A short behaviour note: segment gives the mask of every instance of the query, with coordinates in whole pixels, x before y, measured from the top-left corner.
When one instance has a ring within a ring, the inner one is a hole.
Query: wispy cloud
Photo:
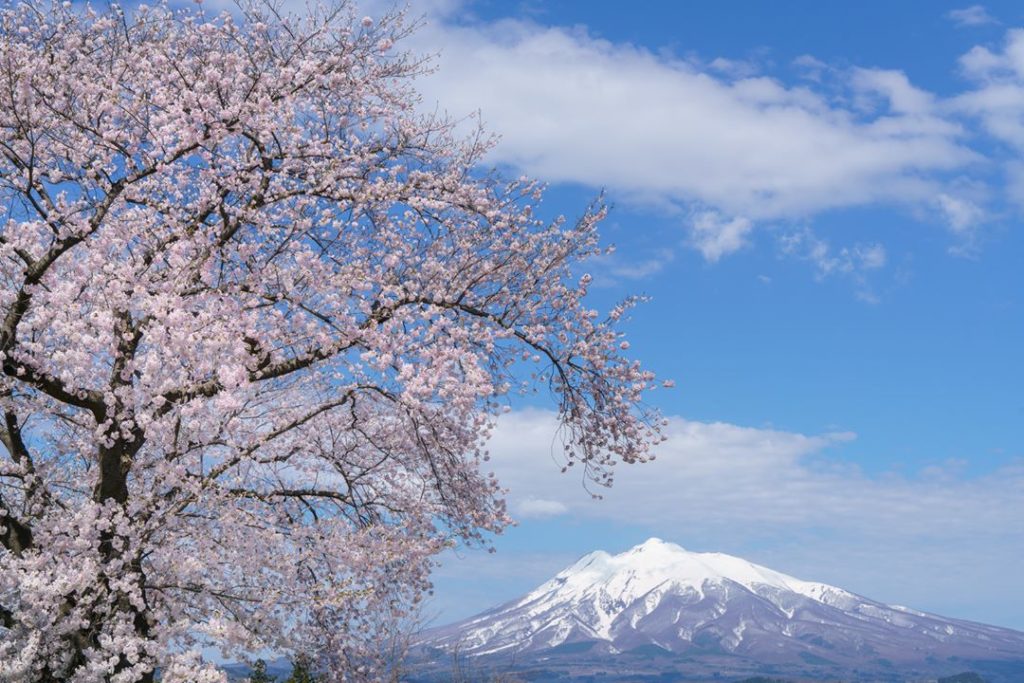
[[[870,285],[868,278],[869,272],[883,268],[887,261],[887,252],[881,243],[856,243],[850,246],[835,248],[826,240],[818,236],[809,228],[805,228],[784,233],[778,238],[782,255],[808,262],[814,266],[816,277],[821,280],[833,276],[849,278],[855,285],[858,298],[869,303],[877,303],[878,299]]]
[[[954,9],[947,13],[947,17],[959,27],[973,27],[991,24],[998,23],[996,19],[990,15],[984,6],[980,5],[974,5],[961,9]]]
[[[675,251],[669,247],[663,247],[654,250],[644,255],[627,258],[617,252],[593,257],[589,262],[596,270],[595,283],[599,285],[613,285],[622,280],[644,280],[663,272],[668,265],[675,259]]]

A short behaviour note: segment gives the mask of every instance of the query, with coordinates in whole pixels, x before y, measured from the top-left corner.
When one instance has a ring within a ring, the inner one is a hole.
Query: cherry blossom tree
[[[549,390],[559,410],[566,465],[579,464],[589,481],[608,484],[614,463],[643,461],[660,436],[658,418],[640,404],[654,377],[622,355],[626,345],[615,326],[629,302],[602,318],[583,303],[589,281],[578,265],[600,250],[595,230],[604,210],[592,206],[575,224],[535,218],[541,187],[526,178],[509,182],[479,169],[489,141],[480,134],[464,137],[448,119],[419,115],[413,81],[425,63],[393,47],[408,31],[399,14],[361,20],[349,6],[321,6],[298,18],[253,1],[218,17],[199,8],[94,9],[26,1],[0,10],[0,443],[0,681],[152,681],[222,681],[224,676],[198,657],[205,645],[237,658],[264,651],[309,652],[338,680],[373,680],[379,634],[404,616],[428,587],[432,557],[453,542],[480,543],[509,523],[498,482],[486,472],[486,439],[497,417],[521,391]]]

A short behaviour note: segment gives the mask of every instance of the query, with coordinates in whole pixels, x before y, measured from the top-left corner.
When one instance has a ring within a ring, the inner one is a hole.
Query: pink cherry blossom
[[[578,463],[592,482],[609,485],[614,462],[642,462],[661,437],[658,417],[640,407],[655,378],[619,352],[626,347],[614,325],[629,301],[604,320],[583,301],[591,277],[572,278],[581,261],[600,252],[596,228],[605,211],[595,204],[574,224],[538,220],[539,185],[525,177],[508,183],[476,169],[490,141],[481,134],[462,140],[451,121],[415,114],[413,79],[425,66],[416,56],[380,49],[406,32],[399,13],[360,23],[347,5],[315,7],[308,16],[281,16],[257,1],[242,3],[239,16],[157,6],[133,12],[35,2],[6,4],[0,12],[0,211],[0,652],[0,681],[151,682],[158,667],[167,681],[219,681],[225,678],[196,654],[206,645],[239,659],[264,650],[311,653],[336,680],[376,680],[386,663],[381,647],[428,590],[432,557],[453,543],[480,543],[509,523],[498,482],[481,470],[487,438],[513,391],[549,390],[559,410],[567,464]]]

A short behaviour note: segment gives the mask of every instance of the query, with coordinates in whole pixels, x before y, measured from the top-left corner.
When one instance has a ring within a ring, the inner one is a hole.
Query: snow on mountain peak
[[[688,551],[676,544],[656,538],[652,538],[616,556],[601,550],[588,554],[525,597],[523,603],[546,596],[550,599],[578,598],[598,591],[610,595],[616,595],[622,602],[629,603],[664,585],[676,588],[689,588],[699,592],[707,581],[718,585],[728,580],[755,592],[759,585],[794,592],[820,601],[824,595],[850,595],[840,589],[822,584],[803,581],[736,557],[720,553],[701,553]]]

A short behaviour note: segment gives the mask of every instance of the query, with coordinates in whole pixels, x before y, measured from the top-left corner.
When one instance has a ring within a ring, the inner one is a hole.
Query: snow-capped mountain
[[[942,663],[953,662],[962,669],[970,662],[1024,662],[1024,633],[960,620],[948,619],[898,606],[883,604],[826,584],[800,580],[733,556],[716,553],[695,553],[659,539],[652,539],[616,556],[599,550],[586,556],[522,598],[463,621],[427,632],[421,644],[448,652],[457,651],[468,656],[516,656],[520,661],[568,652],[612,657],[620,653],[641,652],[669,657],[723,656],[771,665],[795,664],[836,668],[885,669],[920,663],[925,668],[945,670]]]

